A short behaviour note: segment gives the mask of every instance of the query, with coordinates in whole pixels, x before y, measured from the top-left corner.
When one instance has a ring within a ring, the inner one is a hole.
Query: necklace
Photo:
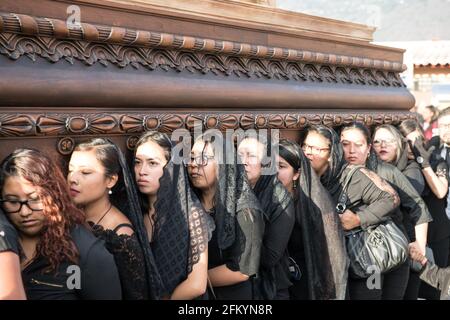
[[[146,216],[149,223],[149,228],[147,228],[147,230],[150,242],[152,241],[154,228],[154,224],[152,219],[151,216],[150,212],[149,212],[143,216]]]
[[[107,210],[101,217],[94,225],[98,225],[103,218],[108,214],[112,207],[112,202]]]

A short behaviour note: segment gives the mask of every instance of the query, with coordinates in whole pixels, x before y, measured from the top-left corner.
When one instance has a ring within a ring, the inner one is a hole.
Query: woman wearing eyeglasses
[[[350,164],[363,165],[375,172],[382,178],[389,182],[399,195],[400,205],[392,214],[393,220],[409,240],[411,247],[416,247],[425,252],[428,224],[432,219],[430,214],[424,202],[415,188],[420,182],[415,176],[420,176],[421,172],[414,172],[419,168],[407,164],[407,153],[403,151],[403,140],[398,130],[388,124],[376,128],[372,144],[369,130],[361,123],[355,123],[342,127],[341,134],[341,141],[344,150],[345,158]],[[382,300],[399,300],[404,298],[410,275],[410,263],[407,259],[404,264],[383,275],[382,284]],[[403,172],[407,172],[414,182],[414,185]],[[377,159],[372,147],[378,154],[381,159]],[[419,190],[424,188],[419,185]]]
[[[342,228],[347,231],[360,227],[364,229],[385,221],[399,204],[398,196],[391,186],[374,173],[362,167],[353,172],[347,188],[347,209],[340,216]],[[333,129],[323,126],[314,126],[307,129],[302,148],[307,158],[311,161],[311,165],[320,178],[321,182],[329,192],[336,204],[347,176],[352,171],[352,166],[347,164],[344,158],[344,153],[338,136]],[[368,288],[366,279],[356,279],[349,276],[349,299],[381,299],[382,295],[381,288]]]
[[[67,186],[59,168],[51,159],[38,151],[29,149],[18,149],[6,158],[1,165],[0,174],[1,201],[2,207],[8,219],[17,231],[23,282],[27,298],[31,300],[45,299],[49,300],[62,299],[66,300],[81,299],[121,299],[121,289],[117,269],[112,255],[107,252],[102,242],[97,239],[83,226],[84,214],[75,207],[70,198]]]
[[[190,181],[198,195],[204,209],[213,219],[215,228],[208,246],[208,260],[209,298],[223,300],[251,300],[257,298],[253,281],[254,276],[259,272],[261,250],[264,227],[263,215],[256,197],[253,193],[246,176],[243,166],[237,163],[237,155],[233,143],[226,143],[220,138],[222,134],[215,135],[213,131],[208,131],[196,139],[191,151],[191,157],[187,164]]]
[[[172,157],[172,142],[166,134],[154,131],[149,131],[142,135],[136,144],[134,158],[134,171],[143,206],[142,216],[155,264],[153,275],[154,288],[157,298],[162,299],[182,300],[201,299],[206,298],[208,255],[208,241],[211,234],[208,217],[190,186],[186,170],[179,159]]]
[[[20,260],[19,255],[20,255],[18,239],[17,233],[13,226],[9,223],[4,215],[2,210],[0,210],[0,300],[21,300],[26,299],[21,277]]]

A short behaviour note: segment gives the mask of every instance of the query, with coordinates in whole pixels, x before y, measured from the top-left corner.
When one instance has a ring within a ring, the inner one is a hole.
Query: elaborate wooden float
[[[270,6],[229,0],[142,0],[138,1],[106,0],[51,1],[47,0],[1,0],[0,5],[0,159],[18,146],[33,146],[58,155],[69,154],[77,140],[89,136],[109,136],[123,147],[132,148],[136,136],[145,130],[153,129],[168,132],[181,128],[192,129],[195,122],[200,121],[204,128],[281,129],[281,134],[295,138],[308,123],[338,126],[356,119],[370,124],[397,123],[412,116],[408,111],[414,104],[414,99],[403,84],[399,74],[405,69],[402,50],[370,44],[374,29],[366,26],[281,10]]]

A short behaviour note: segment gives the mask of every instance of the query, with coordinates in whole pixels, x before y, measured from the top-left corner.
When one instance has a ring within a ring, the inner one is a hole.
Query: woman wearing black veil
[[[155,262],[151,251],[148,245],[147,235],[143,227],[143,219],[135,186],[124,156],[120,149],[110,139],[95,138],[76,145],[69,163],[68,181],[72,198],[76,205],[82,208],[95,236],[103,240],[107,249],[113,256],[118,269],[124,300],[139,300],[153,298],[157,281],[154,276]]]
[[[347,271],[349,263],[346,252],[344,236],[339,217],[335,211],[331,197],[321,184],[319,179],[298,144],[285,139],[280,139],[278,147],[277,166],[279,179],[292,194],[295,202],[295,223],[288,247],[289,255],[299,266],[302,275],[300,279],[293,279],[293,285],[290,289],[291,299],[315,299],[319,300],[332,299],[345,299],[347,283]]]
[[[205,210],[214,219],[215,229],[209,244],[208,275],[210,282],[210,298],[214,299],[247,300],[255,298],[253,283],[253,277],[259,272],[260,255],[264,224],[262,214],[256,197],[253,193],[247,180],[243,166],[237,164],[237,157],[233,142],[224,143],[220,132],[216,135],[212,132],[208,132],[197,138],[191,150],[191,157],[188,164],[189,177]]]
[[[322,184],[330,194],[333,200],[333,204],[337,203],[348,175],[351,174],[346,190],[347,198],[347,209],[339,216],[341,225],[345,232],[358,228],[366,229],[371,226],[376,225],[389,219],[393,210],[399,206],[399,197],[391,186],[373,172],[361,166],[353,170],[354,166],[348,165],[344,157],[343,147],[340,143],[339,137],[333,129],[319,125],[308,128],[302,145],[302,149],[306,157],[310,160],[311,166],[319,177]],[[349,277],[348,290],[350,299],[382,299],[382,288],[368,288],[367,279]]]
[[[241,160],[244,165],[249,182],[252,187],[254,192],[258,199],[264,213],[265,225],[261,255],[260,272],[258,282],[258,290],[261,298],[267,300],[289,300],[289,288],[292,284],[290,280],[289,265],[289,256],[287,250],[288,244],[295,221],[294,204],[291,194],[286,189],[278,179],[275,168],[272,174],[271,167],[265,166],[263,159],[267,154],[266,146],[256,136],[246,135],[239,145],[238,152]],[[273,162],[268,165],[275,165]]]
[[[171,141],[166,134],[154,131],[149,131],[140,138],[136,145],[134,161],[135,178],[141,195],[144,223],[150,242],[155,261],[155,272],[157,281],[156,296],[162,299],[181,299],[185,300],[203,298],[207,285],[208,241],[211,235],[208,217],[202,208],[198,199],[190,187],[186,169],[181,161],[174,161],[178,155],[172,154],[173,146]]]
[[[432,219],[427,207],[415,188],[419,179],[412,179],[416,182],[411,181],[402,170],[406,169],[408,161],[407,153],[403,145],[404,141],[397,129],[390,125],[383,125],[375,128],[373,141],[371,140],[369,129],[361,123],[356,122],[343,127],[341,131],[341,141],[347,161],[352,164],[365,166],[390,183],[399,196],[400,206],[392,213],[392,219],[405,235],[410,242],[409,246],[418,248],[421,253],[425,254],[428,224]],[[404,264],[387,273],[383,274],[382,284],[383,300],[402,300],[405,294],[410,276],[410,263],[407,259]],[[421,176],[421,170],[417,167],[413,176],[417,177]],[[419,276],[411,273],[416,279],[415,283],[419,285]],[[377,154],[386,150],[390,152],[382,152],[382,157],[378,157]],[[412,172],[414,167],[410,165],[409,171]],[[418,292],[418,286],[414,291]],[[393,159],[393,155],[398,159]],[[391,161],[386,161],[389,157]]]

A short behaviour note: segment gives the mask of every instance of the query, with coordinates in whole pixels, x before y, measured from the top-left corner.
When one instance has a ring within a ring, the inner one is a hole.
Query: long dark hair
[[[123,212],[125,213],[126,207],[124,207],[127,201],[124,179],[124,170],[120,161],[120,156],[123,154],[111,140],[104,138],[91,138],[93,139],[86,140],[79,143],[75,146],[74,151],[85,152],[94,151],[96,158],[101,164],[105,171],[105,176],[110,178],[115,175],[119,176],[117,182],[111,190],[115,197],[111,197],[111,202]],[[125,171],[127,171],[127,167],[125,164]]]
[[[422,137],[422,139],[425,139],[425,137],[423,129],[421,125],[414,119],[409,119],[402,121],[399,126],[399,130],[404,137],[405,137],[409,134],[415,131],[419,132]]]
[[[431,111],[433,115],[432,116],[430,123],[435,122],[439,117],[439,109],[432,105],[429,105],[425,107],[427,109]]]
[[[151,248],[156,260],[155,271],[158,281],[158,294],[162,297],[171,295],[178,285],[186,279],[196,263],[200,260],[200,255],[207,249],[208,235],[207,222],[205,218],[206,214],[197,198],[193,193],[190,187],[186,167],[173,161],[173,144],[166,134],[154,131],[144,133],[137,143],[136,148],[149,141],[153,142],[160,146],[164,151],[167,162],[163,169],[163,173],[159,180],[159,187],[154,205],[153,224],[153,230]],[[143,196],[144,200],[144,206],[149,209],[148,197]]]
[[[287,161],[289,165],[291,165],[295,172],[300,172],[301,166],[302,168],[302,163],[305,157],[301,149],[300,145],[293,141],[285,139],[280,139],[278,146],[278,152],[280,157]],[[297,182],[294,182],[294,186],[297,187],[300,179],[298,179]],[[296,194],[295,192],[294,196],[295,198]],[[307,164],[307,158],[306,161]]]
[[[77,151],[86,151],[95,150],[97,159],[101,162],[105,169],[105,176],[119,174],[119,179],[112,191],[114,196],[111,197],[111,202],[124,214],[125,214],[132,224],[136,235],[143,251],[146,266],[147,282],[150,289],[149,294],[150,298],[159,298],[157,284],[158,280],[155,276],[154,270],[155,263],[152,251],[149,245],[149,239],[144,225],[141,207],[136,186],[127,164],[125,156],[117,145],[110,140],[105,138],[95,138],[78,144],[74,150]]]
[[[73,203],[70,197],[67,184],[59,167],[53,160],[43,153],[37,150],[31,149],[17,149],[4,160],[1,165],[0,178],[0,190],[4,187],[5,182],[8,177],[20,177],[30,182],[39,189],[39,196],[43,204],[43,213],[46,219],[46,225],[36,249],[37,255],[45,257],[49,260],[50,266],[45,271],[56,271],[60,263],[67,260],[74,263],[78,263],[78,257],[79,253],[70,235],[71,230],[75,225],[84,223],[84,214]]]
[[[334,209],[333,201],[311,166],[309,161],[304,154],[299,145],[292,141],[281,139],[279,143],[279,155],[289,163],[296,171],[300,172],[299,181],[299,186],[294,193],[296,225],[301,229],[302,240],[295,239],[293,234],[289,249],[291,255],[298,259],[304,254],[309,299],[344,299],[347,280],[347,258],[341,225],[338,217]],[[295,247],[292,243],[303,244],[302,248]]]

